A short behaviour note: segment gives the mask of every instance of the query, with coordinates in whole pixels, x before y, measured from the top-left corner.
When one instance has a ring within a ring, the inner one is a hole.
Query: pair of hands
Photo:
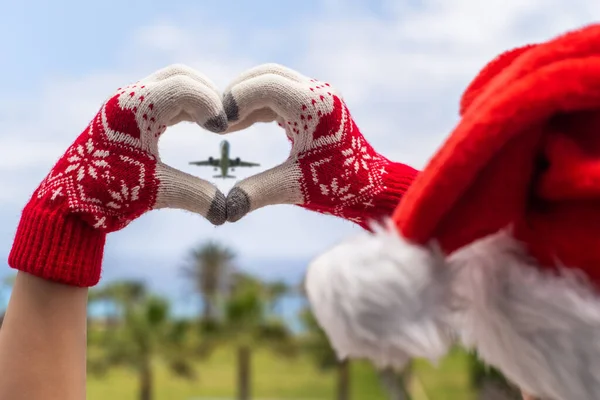
[[[215,225],[238,220],[253,210],[270,204],[296,204],[315,211],[340,216],[366,226],[376,205],[372,200],[385,188],[382,179],[390,162],[375,152],[359,131],[339,94],[328,84],[308,78],[292,70],[276,64],[265,64],[247,71],[234,80],[222,94],[210,80],[192,68],[180,65],[167,67],[135,83],[119,89],[105,103],[89,125],[62,157],[34,194],[31,202],[42,202],[46,208],[59,209],[77,215],[95,228],[107,233],[118,230],[149,210],[163,208],[185,209],[202,215]],[[256,123],[277,121],[283,128],[292,145],[290,156],[279,166],[239,182],[226,197],[211,183],[170,167],[161,161],[158,150],[158,140],[167,128],[183,121],[194,122],[212,132],[224,134],[244,129]]]
[[[334,215],[355,222],[368,229],[372,221],[388,217],[416,175],[415,170],[403,164],[394,163],[377,153],[364,139],[339,94],[328,84],[311,79],[280,65],[266,64],[247,71],[234,80],[222,94],[210,80],[190,67],[176,65],[163,69],[135,83],[119,89],[107,101],[38,187],[23,211],[9,259],[11,267],[47,279],[77,286],[94,286],[100,278],[104,244],[108,233],[122,229],[135,219],[152,209],[175,208],[199,213],[215,225],[237,221],[252,210],[272,204],[295,204],[317,212]],[[158,141],[167,128],[183,121],[194,122],[212,132],[224,134],[244,129],[258,122],[277,122],[284,130],[291,143],[290,155],[281,165],[241,181],[225,196],[211,183],[166,165],[159,157]]]

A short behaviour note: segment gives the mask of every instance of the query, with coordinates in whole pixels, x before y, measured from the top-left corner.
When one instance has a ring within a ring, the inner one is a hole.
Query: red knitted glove
[[[165,165],[160,160],[158,152],[158,140],[167,127],[184,120],[195,122],[214,132],[223,132],[227,125],[220,94],[211,82],[193,70],[184,66],[172,66],[161,70],[136,83],[120,89],[104,103],[97,115],[61,158],[33,194],[23,213],[9,258],[10,266],[42,278],[78,286],[94,286],[99,280],[106,233],[121,229],[149,210],[161,208],[180,208],[201,214],[216,225],[226,221],[225,196],[209,183]]]
[[[252,210],[271,204],[296,204],[314,211],[338,216],[357,223],[368,230],[372,221],[378,221],[389,216],[417,174],[416,170],[403,164],[392,162],[375,151],[365,139],[356,125],[340,95],[328,84],[308,78],[292,70],[276,64],[266,64],[247,71],[235,80],[225,93],[224,104],[230,124],[229,132],[245,128],[256,122],[266,122],[277,121],[284,129],[292,145],[291,154],[285,162],[274,168],[239,182],[230,192],[227,199],[228,221],[236,221]]]

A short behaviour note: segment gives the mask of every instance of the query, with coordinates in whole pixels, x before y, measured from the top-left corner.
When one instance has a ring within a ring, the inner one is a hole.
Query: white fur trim
[[[354,239],[342,243],[314,260],[308,268],[305,284],[314,315],[328,336],[333,347],[340,358],[367,358],[380,367],[401,367],[411,357],[422,357],[436,360],[444,355],[453,341],[448,323],[450,312],[450,270],[445,266],[442,254],[438,251],[407,242],[391,228],[378,229],[375,234],[366,233]]]
[[[462,339],[465,345],[475,348],[482,359],[503,372],[505,376],[533,395],[554,400],[600,400],[600,298],[584,278],[569,270],[553,273],[538,268],[533,260],[529,259],[522,247],[508,232],[504,231],[480,240],[454,253],[448,260],[453,268],[461,268],[454,289],[466,306],[457,322],[462,328]]]

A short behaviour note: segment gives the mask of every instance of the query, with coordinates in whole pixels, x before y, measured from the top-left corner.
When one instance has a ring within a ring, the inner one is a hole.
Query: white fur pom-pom
[[[476,349],[479,356],[487,363],[501,370],[504,375],[522,389],[538,398],[558,400],[600,400],[600,297],[598,289],[592,285],[588,278],[575,268],[542,268],[537,261],[529,256],[524,245],[516,240],[507,229],[478,240],[460,249],[447,258],[453,271],[458,271],[454,280],[454,291],[463,304],[454,323],[460,327],[460,338],[464,346]]]
[[[342,243],[314,260],[308,268],[305,284],[314,315],[328,337],[339,358],[367,358],[380,367],[402,367],[411,357],[423,357],[435,361],[446,354],[453,340],[449,322],[452,314],[451,273],[440,251],[407,242],[392,228],[387,229],[379,228],[374,234],[368,233]]]

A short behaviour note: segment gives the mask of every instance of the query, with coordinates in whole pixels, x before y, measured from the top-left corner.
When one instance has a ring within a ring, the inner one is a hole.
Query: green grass
[[[469,379],[468,370],[468,358],[465,352],[460,349],[453,349],[445,359],[441,361],[437,367],[424,360],[416,360],[414,366],[414,372],[415,378],[412,382],[411,389],[413,396],[413,400],[475,400],[476,396]]]
[[[256,351],[253,357],[253,369],[252,384],[255,398],[272,399],[327,400],[335,398],[335,390],[336,378],[335,371],[319,371],[307,357],[299,357],[292,360],[278,357],[266,351]],[[197,382],[189,382],[172,376],[165,367],[157,363],[155,381],[156,395],[154,400],[188,400],[201,397],[234,397],[236,380],[235,355],[232,348],[224,348],[214,352],[208,360],[197,364],[198,378]],[[138,382],[136,377],[132,372],[121,369],[115,369],[105,378],[88,377],[88,400],[130,400],[137,399]],[[369,364],[362,362],[353,363],[351,371],[352,393],[353,399],[385,400],[386,398],[379,386],[375,371]]]
[[[253,356],[253,392],[256,399],[307,400],[335,400],[336,376],[335,371],[322,371],[317,369],[308,357],[301,356],[292,360],[278,357],[267,351],[257,350]],[[188,400],[196,398],[235,398],[235,354],[232,348],[220,348],[208,360],[197,364],[198,380],[192,383],[172,376],[165,367],[157,363],[155,381],[156,395],[154,400]],[[464,352],[455,349],[440,364],[438,369],[422,359],[415,361],[411,390],[414,400],[475,400],[475,395],[470,386],[467,371],[467,359]],[[90,376],[88,380],[88,400],[137,400],[138,383],[136,376],[130,371],[115,368],[106,378],[97,378]],[[386,396],[381,389],[374,369],[367,362],[353,362],[351,369],[351,391],[353,400],[385,400]]]

